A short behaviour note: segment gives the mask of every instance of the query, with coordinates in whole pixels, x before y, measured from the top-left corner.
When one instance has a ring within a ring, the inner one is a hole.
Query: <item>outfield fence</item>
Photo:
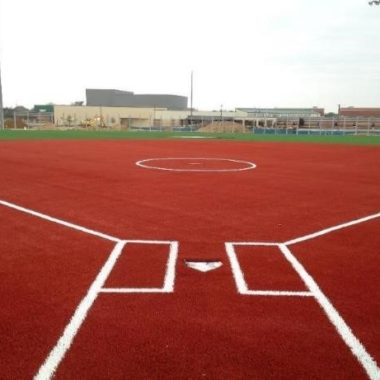
[[[81,120],[74,115],[67,115],[55,119],[53,112],[14,112],[13,117],[5,119],[5,129],[12,129],[107,129],[126,130],[138,132],[199,132],[269,134],[280,135],[353,135],[380,136],[380,118],[368,117],[314,117],[306,118],[286,117],[270,118],[254,117],[241,117],[237,118],[229,117],[213,117],[193,119],[159,119],[149,120],[128,118],[128,120],[118,119],[111,115],[105,115],[101,118],[97,118]]]

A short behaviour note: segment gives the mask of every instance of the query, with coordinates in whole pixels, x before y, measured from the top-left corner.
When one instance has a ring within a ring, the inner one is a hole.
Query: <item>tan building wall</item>
[[[140,126],[147,126],[152,125],[153,120],[159,116],[165,110],[150,108],[118,107],[83,106],[54,105],[54,117],[56,126],[72,125],[78,126],[82,125],[95,126],[99,126],[104,125],[108,127],[117,126],[123,126],[125,127],[133,125]]]
[[[113,107],[93,106],[84,106],[54,105],[54,118],[56,126],[87,126],[98,127],[102,126],[120,128],[145,127],[154,126],[171,127],[181,125],[181,121],[185,120],[190,115],[190,111],[177,111],[158,108]],[[211,117],[220,118],[220,111],[193,111],[193,115],[199,117]],[[223,111],[223,117],[238,118],[245,118],[248,113],[239,111]]]

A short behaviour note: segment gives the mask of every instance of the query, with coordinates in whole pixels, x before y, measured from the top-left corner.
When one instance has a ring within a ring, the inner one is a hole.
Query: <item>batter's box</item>
[[[172,293],[174,290],[175,274],[175,270],[178,254],[178,242],[174,241],[138,240],[127,240],[120,256],[105,284],[100,291],[102,293]]]
[[[227,255],[229,259],[234,279],[237,287],[238,293],[245,295],[258,296],[296,296],[307,297],[312,296],[312,292],[308,291],[303,281],[284,256],[279,244],[275,243],[247,242],[225,242]]]

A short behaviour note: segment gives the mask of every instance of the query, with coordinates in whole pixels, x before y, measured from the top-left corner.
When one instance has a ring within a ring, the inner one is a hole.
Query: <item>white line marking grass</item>
[[[72,344],[77,333],[84,321],[89,311],[113,268],[121,254],[124,247],[127,242],[125,241],[119,241],[115,246],[106,262],[98,274],[96,278],[90,287],[86,295],[82,300],[75,311],[69,323],[65,328],[63,333],[33,379],[40,380],[51,379],[62,360]]]
[[[375,219],[380,217],[380,212],[375,214],[374,214],[361,218],[357,219],[344,223],[331,227],[300,237],[284,242],[283,244],[288,245],[296,244],[297,243],[316,238],[341,229],[345,228],[365,222],[371,220]]]
[[[2,200],[0,200],[0,205],[34,216],[47,221],[51,222],[79,231],[102,238],[108,240],[115,242],[121,241],[121,239],[93,230],[88,228],[59,219],[27,208]]]
[[[371,380],[380,380],[380,369],[375,361],[355,335],[336,309],[321,290],[315,281],[291,252],[285,244],[281,244],[279,247],[285,257],[302,279],[307,287],[313,295],[345,343],[362,366]]]

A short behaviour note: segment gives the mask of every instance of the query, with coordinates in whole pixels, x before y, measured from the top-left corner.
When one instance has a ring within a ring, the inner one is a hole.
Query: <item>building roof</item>
[[[295,116],[300,117],[313,115],[320,116],[324,116],[324,109],[319,107],[305,108],[280,108],[274,107],[276,108],[237,108],[237,110],[245,112],[252,114],[266,116]]]
[[[145,107],[164,108],[176,110],[183,110],[187,109],[187,97],[178,95],[164,94],[136,94],[130,91],[125,91],[113,89],[86,89],[86,102],[88,106],[98,106],[121,107]]]

